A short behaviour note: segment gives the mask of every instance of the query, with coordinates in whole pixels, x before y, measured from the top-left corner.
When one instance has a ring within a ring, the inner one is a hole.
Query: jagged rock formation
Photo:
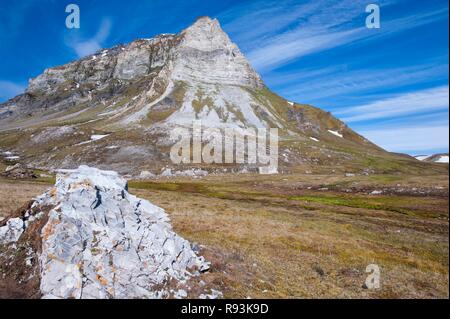
[[[209,264],[192,250],[190,243],[173,232],[167,215],[162,209],[132,195],[127,192],[127,183],[114,172],[82,166],[76,170],[66,171],[58,176],[55,186],[47,192],[35,199],[21,215],[13,216],[2,222],[0,229],[0,244],[13,245],[25,237],[31,251],[37,254],[39,262],[40,293],[43,298],[163,298],[185,296],[185,290],[177,290],[169,287],[188,287],[188,279],[209,269]],[[9,250],[1,249],[2,253]]]
[[[356,170],[391,171],[406,168],[412,160],[386,152],[356,133],[330,114],[312,106],[290,102],[271,92],[240,51],[221,28],[218,21],[204,16],[179,34],[164,34],[151,39],[143,39],[102,51],[65,65],[48,69],[30,82],[26,92],[0,105],[0,149],[17,154],[23,162],[34,167],[48,169],[71,168],[85,164],[137,175],[142,171],[156,172],[170,164],[169,147],[175,142],[168,138],[169,131],[178,126],[191,126],[193,120],[202,120],[203,126],[222,128],[278,128],[281,141],[279,163],[286,170],[308,171],[328,167],[327,171],[338,170],[346,171],[349,164]],[[397,161],[395,165],[386,165],[386,161]],[[181,167],[181,171],[199,167]]]
[[[12,119],[44,110],[62,111],[77,105],[109,102],[111,98],[130,93],[136,93],[126,107],[117,109],[110,105],[109,115],[121,120],[121,124],[139,123],[146,119],[150,111],[172,108],[170,97],[180,87],[187,87],[190,98],[182,100],[186,105],[197,99],[203,85],[211,91],[221,91],[215,86],[232,87],[239,91],[240,86],[252,88],[263,88],[264,84],[257,73],[253,70],[237,47],[222,30],[217,21],[205,17],[200,19],[192,26],[177,35],[164,35],[148,40],[138,40],[127,46],[120,46],[60,67],[48,69],[35,79],[30,80],[29,86],[25,94],[8,102],[0,117]],[[239,98],[244,92],[234,92],[233,98]],[[225,99],[222,104],[234,101]],[[184,111],[194,112],[192,108]],[[226,109],[225,105],[221,105],[222,110]],[[213,99],[213,95],[204,97]]]

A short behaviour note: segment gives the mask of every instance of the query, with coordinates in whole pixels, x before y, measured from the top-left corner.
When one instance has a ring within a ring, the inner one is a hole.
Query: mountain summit
[[[63,118],[77,118],[83,113],[102,104],[108,112],[96,113],[97,118],[109,118],[109,123],[119,126],[128,126],[134,124],[147,126],[165,120],[169,123],[179,124],[186,121],[191,123],[193,118],[217,119],[222,122],[261,125],[249,104],[251,99],[244,89],[263,89],[264,85],[260,77],[252,68],[238,48],[221,28],[217,20],[213,20],[208,17],[201,17],[193,25],[176,35],[166,34],[147,40],[137,40],[126,46],[119,46],[63,66],[49,69],[36,78],[31,80],[25,94],[9,102],[1,115],[1,119],[20,119],[33,116],[32,122],[62,117],[57,112],[69,111]],[[84,106],[76,112],[72,112],[74,106]],[[241,112],[245,115],[243,119],[238,119]],[[241,98],[245,98],[247,103],[242,103]]]
[[[193,120],[201,120],[204,126],[219,128],[278,128],[280,137],[280,165],[287,171],[299,170],[304,171],[394,171],[406,167],[404,162],[415,163],[414,159],[388,153],[356,133],[329,113],[312,106],[287,101],[270,91],[238,48],[221,28],[218,20],[203,17],[178,34],[163,34],[150,39],[142,39],[101,51],[65,65],[48,69],[30,81],[26,92],[0,105],[0,149],[6,161],[19,162],[46,169],[71,168],[84,164],[116,170],[122,173],[136,173],[145,169],[155,171],[170,165],[168,148],[173,142],[167,137],[175,126],[192,126]],[[243,167],[234,167],[235,172]]]
[[[235,44],[231,42],[228,36],[221,28],[217,19],[212,20],[208,17],[201,17],[193,25],[185,30],[181,34],[181,41],[176,53],[177,56],[174,63],[173,80],[189,81],[199,82],[207,84],[228,85],[238,85],[253,88],[262,88],[264,85],[260,77],[252,68],[246,59]]]

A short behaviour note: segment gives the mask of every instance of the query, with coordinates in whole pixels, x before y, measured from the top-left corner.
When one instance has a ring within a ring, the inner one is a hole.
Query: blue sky
[[[315,105],[331,112],[357,131],[388,150],[413,154],[425,154],[448,151],[449,140],[448,67],[448,0],[366,0],[265,1],[199,0],[182,1],[106,0],[65,1],[61,0],[0,0],[0,101],[4,101],[22,92],[26,87],[28,79],[42,73],[45,68],[64,64],[102,48],[130,42],[137,38],[148,38],[161,33],[176,33],[191,24],[199,16],[207,15],[219,19],[223,28],[238,45],[270,88],[289,100]],[[81,28],[68,30],[65,26],[65,6],[71,3],[79,4],[81,12]],[[369,29],[365,27],[365,6],[371,3],[379,4],[381,11],[381,29]]]

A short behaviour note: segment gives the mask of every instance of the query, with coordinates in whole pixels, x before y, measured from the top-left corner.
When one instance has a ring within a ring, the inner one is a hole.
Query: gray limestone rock
[[[41,231],[42,248],[39,254],[40,276],[40,289],[43,298],[161,298],[173,296],[169,286],[180,282],[189,284],[189,279],[209,267],[208,263],[194,252],[189,242],[179,236],[173,231],[166,213],[160,208],[127,192],[127,181],[112,171],[103,171],[85,166],[81,166],[75,170],[60,170],[55,186],[37,198],[31,207],[36,211],[41,207],[52,207],[49,211],[46,222]],[[26,224],[22,218],[11,218],[0,230],[0,243],[12,243],[17,241],[22,233],[39,217],[26,215]],[[186,297],[183,293],[175,297]]]

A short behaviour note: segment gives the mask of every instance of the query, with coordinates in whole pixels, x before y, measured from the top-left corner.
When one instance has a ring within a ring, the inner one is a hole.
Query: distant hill
[[[426,162],[443,163],[449,163],[449,154],[447,153],[440,153],[442,154],[426,155],[420,155],[414,156],[417,160]]]

